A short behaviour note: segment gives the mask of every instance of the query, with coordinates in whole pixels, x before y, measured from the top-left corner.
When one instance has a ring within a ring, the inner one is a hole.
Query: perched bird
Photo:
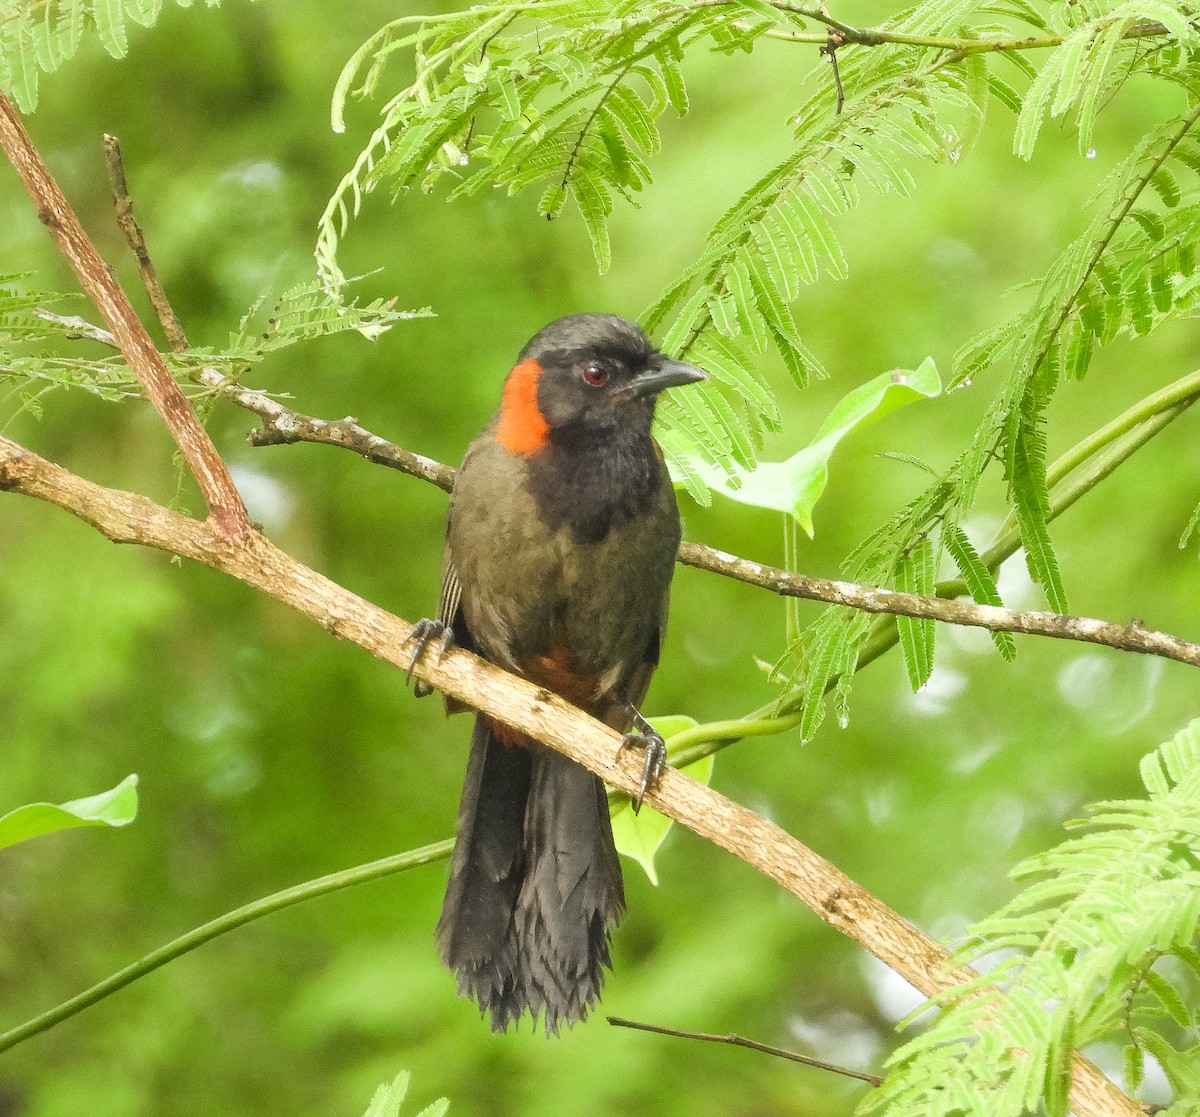
[[[444,649],[455,643],[564,697],[646,749],[642,794],[662,771],[663,743],[638,712],[659,658],[680,524],[674,490],[650,427],[661,390],[706,379],[705,372],[660,354],[639,326],[609,314],[574,314],[549,323],[527,343],[505,381],[499,411],[467,450],[453,489],[447,526],[438,617],[417,624],[412,664],[434,640]],[[458,834],[437,935],[442,960],[499,1033],[528,1012],[552,1033],[585,1017],[599,995],[609,956],[609,935],[624,910],[623,883],[603,783],[583,767],[484,714],[477,714],[460,808]]]

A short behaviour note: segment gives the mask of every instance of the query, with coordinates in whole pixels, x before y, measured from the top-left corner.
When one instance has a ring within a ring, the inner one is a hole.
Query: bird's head
[[[526,456],[546,445],[555,434],[568,437],[574,434],[600,436],[619,429],[649,432],[658,395],[665,388],[697,382],[708,378],[700,369],[665,356],[655,348],[641,327],[611,314],[585,313],[558,318],[538,332],[523,349],[505,384],[498,434],[503,445]]]

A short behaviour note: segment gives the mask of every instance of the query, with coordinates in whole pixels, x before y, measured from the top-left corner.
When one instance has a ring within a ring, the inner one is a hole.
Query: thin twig
[[[846,606],[867,612],[934,619],[941,622],[1014,633],[1087,642],[1132,652],[1155,655],[1200,668],[1200,644],[1147,628],[1141,620],[1120,623],[1043,611],[1026,611],[909,593],[792,572],[736,556],[702,544],[685,542],[680,545],[678,562],[715,573],[785,596]],[[258,446],[311,442],[345,447],[375,463],[385,465],[433,483],[448,492],[453,487],[454,469],[395,445],[361,427],[353,418],[330,422],[303,415],[262,394],[235,384],[211,369],[203,371],[200,381],[260,417],[263,425],[246,435],[250,444]]]
[[[0,144],[23,182],[40,219],[107,324],[145,394],[161,416],[193,474],[207,504],[212,521],[221,532],[234,538],[254,528],[226,467],[121,288],[90,239],[32,143],[12,102],[0,91]]]
[[[149,254],[143,231],[134,216],[132,199],[129,192],[119,138],[110,134],[104,134],[103,144],[110,180],[117,221],[137,261],[142,280],[163,330],[172,349],[176,352],[186,351],[190,347],[183,327],[168,298]]]
[[[909,593],[789,572],[686,541],[680,546],[679,561],[787,596],[847,606],[864,612],[908,616],[997,631],[1093,643],[1125,651],[1155,655],[1200,668],[1200,645],[1167,633],[1149,630],[1141,620],[1119,623],[1046,611],[1028,611]]]
[[[820,53],[828,57],[831,65],[836,94],[835,115],[841,115],[845,102],[845,93],[841,77],[837,56],[837,50],[847,41],[843,33],[835,27],[829,27],[826,44],[820,48]]]
[[[1200,668],[1200,644],[1148,628],[1141,619],[1122,623],[1053,612],[1018,610],[937,596],[927,596],[794,572],[734,555],[706,545],[683,541],[676,561],[788,597],[848,607],[875,614],[906,616],[995,631],[1091,643],[1133,653],[1154,655]],[[212,368],[198,373],[199,383],[258,416],[262,425],[247,433],[247,441],[255,447],[306,442],[346,448],[364,458],[431,483],[448,492],[452,489],[456,471],[443,463],[398,446],[362,427],[354,417],[325,421],[287,407],[263,392],[241,386]],[[80,319],[37,310],[38,317],[75,329],[81,336],[115,345],[112,335]]]
[[[355,418],[348,416],[339,420],[323,420],[303,414],[285,406],[264,393],[241,386],[213,369],[203,369],[198,376],[199,382],[260,417],[263,425],[247,433],[247,441],[255,447],[307,442],[332,445],[348,449],[374,463],[387,466],[436,485],[448,493],[451,489],[456,471],[451,467],[391,443],[360,426]]]
[[[42,308],[35,308],[33,312],[35,317],[63,328],[69,338],[80,338],[96,342],[115,348],[119,348],[111,332],[95,325],[79,315],[61,315]]]
[[[607,1020],[611,1025],[644,1031],[663,1035],[738,1046],[854,1079],[876,1086],[882,1083],[882,1077],[836,1064],[831,1063],[730,1033],[718,1034],[690,1031],[643,1023],[608,1015]]]
[[[799,5],[780,0],[767,0],[777,11],[817,22],[840,35],[845,43],[860,46],[906,45],[953,52],[960,59],[971,54],[1050,49],[1062,45],[1065,35],[1004,36],[995,38],[967,38],[903,32],[879,28],[859,28],[835,18],[821,8]],[[1126,27],[1122,39],[1159,38],[1171,33],[1164,23],[1151,20],[1143,20]],[[791,34],[791,41],[819,43],[822,37],[815,35]],[[713,0],[713,6],[723,5],[727,0]]]

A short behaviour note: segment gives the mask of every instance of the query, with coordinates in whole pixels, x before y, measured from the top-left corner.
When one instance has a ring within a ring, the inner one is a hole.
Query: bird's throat
[[[656,505],[661,486],[667,483],[665,469],[649,433],[618,427],[601,432],[552,431],[545,450],[529,459],[527,467],[528,484],[543,522],[552,530],[568,527],[576,544],[602,543],[610,532],[644,516]]]
[[[549,426],[538,405],[538,389],[543,367],[535,359],[526,359],[517,364],[511,371],[504,385],[497,439],[507,450],[524,457],[529,457],[546,446],[549,438]]]

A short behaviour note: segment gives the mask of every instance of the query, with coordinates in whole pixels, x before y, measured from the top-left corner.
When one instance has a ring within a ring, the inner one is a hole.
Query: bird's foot
[[[436,640],[438,644],[438,653],[439,657],[454,645],[454,634],[452,628],[439,620],[425,618],[415,624],[408,639],[416,642],[405,675],[406,683],[411,680],[414,667],[430,643]],[[434,687],[418,679],[413,686],[415,697],[424,697],[433,692]]]
[[[621,749],[641,749],[644,753],[643,769],[638,791],[631,801],[635,815],[639,812],[647,791],[655,787],[666,766],[666,747],[662,736],[650,726],[640,714],[635,715],[635,724],[639,732],[628,732],[622,740]]]

